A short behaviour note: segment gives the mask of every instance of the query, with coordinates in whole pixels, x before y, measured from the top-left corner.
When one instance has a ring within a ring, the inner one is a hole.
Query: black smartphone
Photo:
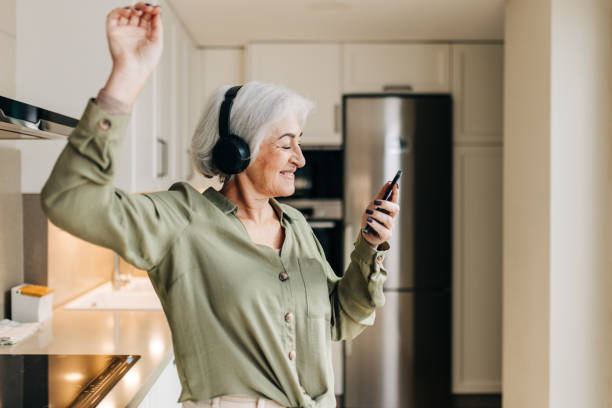
[[[398,170],[393,179],[391,183],[386,190],[384,194],[382,199],[384,200],[388,200],[391,196],[394,187],[398,182],[402,174],[402,170]],[[365,234],[372,232],[372,233],[377,235],[375,231],[368,226],[367,224],[363,231]],[[377,209],[377,211],[380,211],[385,213],[388,214],[386,210],[381,209]]]

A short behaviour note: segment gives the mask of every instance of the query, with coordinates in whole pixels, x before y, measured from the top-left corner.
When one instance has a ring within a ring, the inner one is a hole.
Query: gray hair
[[[300,125],[303,129],[308,113],[314,108],[312,102],[305,98],[281,86],[257,82],[247,82],[239,91],[233,102],[230,117],[230,132],[243,138],[249,144],[251,155],[251,164],[256,158],[262,141],[273,126],[292,112],[296,114]],[[230,86],[226,85],[218,88],[211,97],[194,133],[191,145],[191,155],[192,161],[198,171],[208,178],[218,175],[227,183],[232,177],[222,173],[213,163],[212,152],[214,146],[220,137],[218,127],[220,107],[226,93]]]

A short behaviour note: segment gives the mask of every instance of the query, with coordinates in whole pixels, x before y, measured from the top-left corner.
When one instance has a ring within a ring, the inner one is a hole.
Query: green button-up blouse
[[[43,209],[54,224],[79,237],[113,250],[135,266],[146,270],[159,297],[171,329],[176,363],[182,387],[180,401],[205,400],[224,395],[248,395],[271,399],[289,407],[335,407],[331,359],[331,340],[351,339],[374,322],[375,308],[384,305],[383,284],[387,275],[381,263],[386,250],[375,250],[358,235],[347,271],[334,272],[326,261],[322,248],[300,211],[270,199],[286,235],[280,255],[274,249],[254,243],[236,215],[237,206],[211,187],[201,195],[187,183],[176,183],[167,191],[144,194],[129,194],[113,186],[113,177],[121,140],[125,133],[129,116],[107,114],[91,100],[41,193]]]

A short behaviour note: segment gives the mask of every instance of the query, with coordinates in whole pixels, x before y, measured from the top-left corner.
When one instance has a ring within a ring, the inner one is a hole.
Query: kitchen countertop
[[[51,318],[43,322],[40,329],[32,336],[12,346],[0,346],[0,354],[136,354],[141,356],[140,360],[127,372],[102,401],[99,407],[137,407],[142,401],[166,366],[173,359],[171,333],[163,311],[100,311],[66,310],[61,306],[54,310]]]

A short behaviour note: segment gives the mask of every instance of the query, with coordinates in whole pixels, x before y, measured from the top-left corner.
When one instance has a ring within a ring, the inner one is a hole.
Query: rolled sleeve
[[[355,242],[355,246],[351,256],[351,261],[343,278],[337,282],[337,302],[339,307],[335,307],[335,318],[334,339],[339,340],[352,338],[359,334],[365,327],[373,325],[375,320],[375,309],[384,305],[385,301],[383,286],[387,278],[387,272],[383,265],[384,258],[390,247],[386,242],[374,249],[360,234]]]

